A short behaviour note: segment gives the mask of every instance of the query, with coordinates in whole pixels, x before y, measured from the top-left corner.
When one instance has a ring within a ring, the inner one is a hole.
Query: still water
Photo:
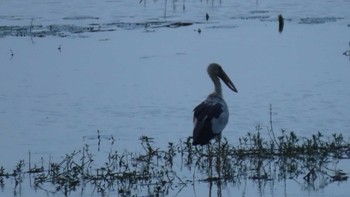
[[[271,103],[274,130],[295,131],[298,135],[308,137],[320,130],[325,136],[341,132],[347,139],[350,128],[350,60],[343,53],[350,48],[350,3],[346,1],[255,0],[163,1],[79,1],[5,0],[0,2],[0,158],[0,165],[11,170],[19,160],[28,158],[28,150],[32,153],[33,160],[40,161],[40,157],[58,159],[65,154],[81,148],[85,144],[96,144],[87,140],[99,130],[105,136],[113,136],[116,141],[111,148],[117,150],[137,151],[141,148],[138,139],[142,135],[154,137],[158,147],[166,147],[169,142],[177,142],[192,134],[192,109],[212,91],[212,84],[206,73],[206,66],[212,62],[220,63],[235,84],[239,93],[234,94],[224,87],[223,92],[230,111],[230,120],[223,134],[231,144],[238,144],[238,138],[260,125],[267,136]],[[286,185],[278,182],[270,191],[266,191],[260,196],[293,196],[297,194],[304,196],[334,196],[334,191],[341,196],[349,193],[345,183],[331,185],[316,191],[303,188],[297,183],[288,183],[289,189],[280,189]],[[237,192],[244,196],[257,196],[260,189],[242,190],[243,184],[227,186],[222,195],[230,196]],[[187,188],[178,195],[200,196],[201,188],[207,188],[206,183],[197,183],[195,193],[193,188]],[[280,13],[285,19],[284,31],[279,34],[277,18]],[[21,196],[31,196],[33,191],[24,182]],[[2,190],[5,196],[11,195],[11,186]],[[260,187],[249,181],[244,187]],[[46,195],[38,191],[36,195]],[[208,12],[209,20],[205,20]]]

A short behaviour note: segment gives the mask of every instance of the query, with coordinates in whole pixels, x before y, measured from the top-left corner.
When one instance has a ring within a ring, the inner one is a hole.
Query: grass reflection
[[[167,148],[163,149],[157,148],[153,139],[146,136],[140,137],[141,152],[128,152],[110,151],[103,162],[95,160],[94,154],[90,150],[89,145],[85,145],[82,149],[68,154],[59,162],[50,161],[47,165],[42,160],[40,165],[33,165],[29,158],[29,168],[25,171],[25,160],[20,161],[12,171],[0,167],[0,184],[2,188],[6,184],[13,184],[13,181],[6,182],[9,179],[14,180],[14,192],[20,192],[23,181],[28,174],[34,189],[39,189],[51,194],[62,193],[67,196],[76,191],[105,194],[111,191],[116,191],[122,196],[138,195],[159,196],[165,196],[175,193],[179,194],[185,187],[194,187],[199,183],[209,183],[209,197],[216,191],[216,196],[222,196],[222,188],[237,184],[246,184],[248,180],[255,182],[258,186],[260,192],[264,194],[264,188],[276,182],[286,182],[286,180],[295,180],[302,188],[315,190],[336,182],[346,181],[348,177],[347,173],[337,167],[337,163],[344,159],[348,159],[350,154],[350,143],[344,139],[343,134],[336,134],[326,137],[319,133],[313,135],[309,138],[299,137],[293,132],[282,131],[279,136],[268,139],[264,139],[261,135],[261,128],[257,126],[255,132],[250,132],[240,138],[238,145],[231,145],[224,137],[220,145],[212,144],[208,146],[193,146],[191,137],[176,143],[169,142]],[[114,141],[114,137],[102,138],[99,131],[96,139],[99,145],[104,140]]]

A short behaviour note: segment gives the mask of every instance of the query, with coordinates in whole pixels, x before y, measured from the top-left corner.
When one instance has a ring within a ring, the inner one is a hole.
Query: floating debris
[[[10,51],[10,60],[12,60],[14,56],[14,54],[11,48]]]
[[[350,57],[350,50],[348,50],[344,52],[343,55],[348,56]]]
[[[350,59],[350,49],[348,50],[347,50],[342,54],[349,57],[349,61]],[[349,41],[349,45],[350,47],[350,43]]]
[[[209,15],[210,14],[206,13],[206,21],[210,20],[209,19]]]

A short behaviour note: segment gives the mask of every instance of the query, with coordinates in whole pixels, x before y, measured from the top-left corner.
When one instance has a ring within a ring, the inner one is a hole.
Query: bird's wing
[[[198,141],[200,138],[207,142],[211,139],[215,137],[215,135],[220,134],[222,130],[222,129],[217,130],[213,129],[215,125],[214,125],[219,118],[223,111],[223,105],[219,103],[213,103],[205,101],[194,108],[193,124],[194,123],[193,137],[194,141]],[[201,144],[203,143],[198,143]]]
[[[223,107],[222,104],[218,103],[212,103],[205,101],[204,101],[196,107],[194,109],[194,118],[201,121],[208,119],[212,119],[213,117],[218,118],[223,111],[222,108]]]

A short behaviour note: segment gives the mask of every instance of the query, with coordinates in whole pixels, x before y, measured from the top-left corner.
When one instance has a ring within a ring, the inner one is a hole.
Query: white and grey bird
[[[194,123],[193,136],[193,145],[204,145],[209,143],[212,139],[216,138],[221,139],[221,134],[228,122],[229,116],[229,111],[226,103],[223,98],[221,84],[219,78],[229,87],[232,91],[237,92],[237,90],[233,83],[224,71],[220,65],[216,63],[213,63],[208,66],[207,71],[214,84],[214,93],[209,94],[205,101],[204,101],[196,107],[194,108],[193,125]]]

